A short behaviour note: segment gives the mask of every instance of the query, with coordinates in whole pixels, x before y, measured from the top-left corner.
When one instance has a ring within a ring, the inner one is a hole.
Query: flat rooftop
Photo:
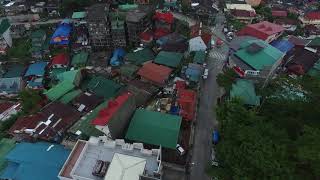
[[[121,156],[123,155],[132,157],[132,159],[141,159],[145,161],[144,169],[146,175],[153,176],[154,172],[158,172],[159,166],[160,161],[158,161],[160,154],[161,154],[160,149],[149,150],[141,148],[144,146],[141,143],[127,144],[122,140],[111,141],[101,142],[98,138],[94,138],[86,141],[79,140],[59,174],[60,177],[67,177],[71,179],[71,176],[76,179],[77,177],[81,177],[86,178],[92,180],[102,180],[107,177],[107,174],[112,173],[113,175],[116,173],[110,166],[106,173],[105,177],[100,177],[92,175],[92,173],[97,161],[100,160],[108,162],[112,164],[114,156]],[[126,172],[118,171],[120,175]],[[112,170],[109,173],[108,170]]]

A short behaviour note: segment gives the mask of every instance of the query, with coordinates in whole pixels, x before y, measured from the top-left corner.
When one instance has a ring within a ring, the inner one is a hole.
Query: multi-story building
[[[117,12],[116,13],[112,13],[110,17],[111,17],[111,34],[114,48],[115,47],[125,47],[126,45],[126,39],[125,22],[125,15],[121,13]]]
[[[140,41],[140,39],[139,35],[147,29],[151,27],[151,22],[149,17],[148,14],[149,10],[148,12],[141,10],[136,10],[134,11],[130,11],[127,13],[126,20],[127,30],[128,36],[128,40],[130,44],[135,45],[139,45]]]
[[[113,48],[112,41],[110,26],[109,17],[109,5],[105,4],[95,4],[90,7],[88,11],[87,21],[88,25],[88,29],[90,38],[90,42],[93,50],[96,51],[104,50],[108,50]]]

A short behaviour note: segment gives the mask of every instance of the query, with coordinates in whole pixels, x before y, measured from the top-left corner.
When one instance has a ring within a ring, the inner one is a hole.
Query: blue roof
[[[42,88],[43,86],[43,78],[35,78],[37,79],[33,79],[27,83],[28,87],[35,88],[35,87]]]
[[[36,76],[43,76],[45,72],[45,67],[47,66],[47,62],[36,62],[36,63],[29,65],[29,66],[25,74],[25,76],[35,75]]]
[[[286,53],[291,50],[294,46],[294,44],[287,40],[276,40],[270,43],[273,47],[274,47],[281,51],[281,52]]]
[[[9,163],[7,167],[1,173],[0,178],[5,178],[19,180],[58,180],[58,174],[69,154],[70,150],[65,149],[62,145],[54,144],[43,142],[37,143],[23,143],[17,144],[15,148],[7,154],[6,158]],[[51,145],[55,145],[51,149],[49,148]]]
[[[54,33],[50,41],[50,44],[64,45],[68,45],[69,43],[69,37],[72,30],[72,26],[68,23],[64,23],[62,22],[58,27]]]
[[[194,82],[198,82],[201,76],[202,71],[201,67],[195,64],[189,64],[186,70],[185,75],[187,76],[189,80]]]

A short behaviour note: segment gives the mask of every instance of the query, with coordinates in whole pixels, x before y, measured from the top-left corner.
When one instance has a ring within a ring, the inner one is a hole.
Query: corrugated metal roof
[[[165,51],[161,51],[156,57],[154,61],[155,63],[164,65],[166,66],[175,68],[179,66],[180,62],[182,61],[183,55],[182,53],[178,53]]]
[[[105,78],[101,76],[93,76],[89,81],[87,84],[83,84],[83,88],[85,89],[89,89],[91,91],[96,95],[102,97],[106,98],[104,99],[109,99],[116,96],[122,87],[121,85],[111,80]]]
[[[294,45],[294,44],[287,40],[276,40],[270,43],[273,47],[274,47],[281,51],[281,52],[286,53],[292,49],[293,49]]]
[[[5,157],[15,146],[15,141],[11,139],[3,138],[2,140],[1,138],[0,145],[0,173],[6,166],[6,162]]]
[[[239,79],[241,80],[237,80],[235,84],[232,85],[232,88],[230,92],[230,97],[233,98],[238,97],[242,99],[244,104],[257,106],[260,105],[260,97],[256,95],[255,90],[254,84],[251,81],[247,80]]]
[[[79,95],[82,91],[78,89],[74,90],[62,96],[59,100],[59,102],[63,103],[64,104],[68,104],[70,102]]]
[[[137,73],[139,75],[145,79],[146,79],[156,84],[157,85],[164,85],[166,80],[168,79],[170,75],[173,70],[172,69],[165,66],[155,64],[151,62],[149,62],[145,64],[141,67]]]
[[[82,52],[76,54],[76,55],[73,56],[71,64],[71,65],[75,66],[73,65],[85,65],[88,59],[89,54],[87,52],[83,51],[80,51]]]
[[[174,149],[176,148],[176,146],[180,129],[181,121],[181,117],[173,115],[141,109],[137,109],[132,119],[127,132],[126,138],[130,140],[137,141],[149,144],[158,145],[169,148]]]
[[[196,52],[193,59],[193,63],[203,64],[204,63],[206,58],[206,54],[205,51],[196,51]]]
[[[154,53],[153,52],[153,51],[148,48],[144,48],[144,49],[139,51],[126,54],[125,57],[126,60],[135,64],[136,65],[140,65],[146,62],[154,59],[155,57]]]
[[[30,65],[29,66],[24,76],[28,76],[32,75],[39,76],[43,76],[45,72],[45,69],[48,63],[47,62],[43,62],[39,61],[39,62],[34,63]]]
[[[71,90],[76,86],[71,82],[67,80],[66,80],[64,81],[63,81],[50,89],[47,91],[43,93],[48,97],[49,100],[54,101],[58,99]]]

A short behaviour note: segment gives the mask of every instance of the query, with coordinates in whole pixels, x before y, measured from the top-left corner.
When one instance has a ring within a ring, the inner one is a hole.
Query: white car
[[[177,144],[176,147],[176,149],[179,154],[179,155],[183,156],[185,154],[185,150],[179,145],[181,144]]]
[[[209,70],[207,68],[204,70],[204,74],[202,75],[203,79],[207,79],[208,78],[208,74]]]
[[[210,44],[211,42],[211,46],[213,49],[215,45],[215,41],[212,37]]]

